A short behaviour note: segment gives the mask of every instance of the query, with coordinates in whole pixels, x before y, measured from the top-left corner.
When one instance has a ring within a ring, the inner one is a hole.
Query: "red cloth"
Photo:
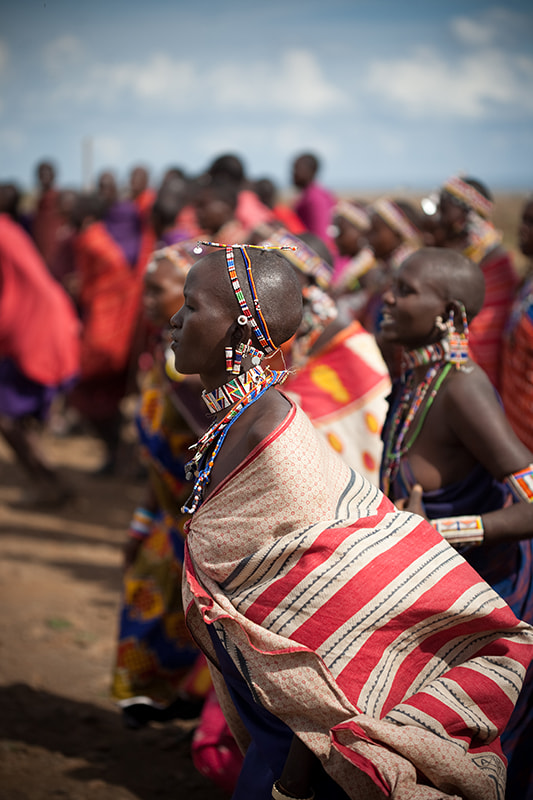
[[[306,231],[306,228],[301,221],[296,212],[286,205],[278,204],[273,209],[273,213],[276,219],[282,222],[283,226],[293,234],[297,235]]]
[[[137,207],[139,213],[144,222],[149,217],[150,211],[156,197],[156,193],[152,188],[147,188],[135,197],[133,201]]]
[[[96,222],[78,235],[75,243],[77,268],[81,282],[79,301],[82,313],[83,327],[81,366],[82,380],[120,371],[127,365],[133,331],[137,316],[141,286],[139,277],[132,271],[121,249],[110,236],[101,222]]]
[[[518,284],[518,277],[508,252],[499,249],[488,255],[480,264],[485,280],[485,298],[481,312],[475,317],[470,326],[469,344],[472,357],[487,374],[495,388],[499,390],[504,330],[512,305]]]
[[[6,214],[0,214],[0,357],[10,357],[26,377],[45,385],[57,385],[76,375],[79,367],[79,322],[73,304],[62,287],[51,276],[42,258],[28,234]]]
[[[237,206],[235,213],[235,217],[245,229],[251,230],[263,224],[271,222],[274,217],[273,212],[261,202],[257,195],[252,190],[244,189],[239,192]]]

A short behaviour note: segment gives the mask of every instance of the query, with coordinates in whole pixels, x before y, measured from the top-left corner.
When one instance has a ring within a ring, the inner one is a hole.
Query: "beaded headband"
[[[201,241],[198,245],[225,248],[228,272],[234,293],[243,313],[250,324],[260,344],[268,355],[278,350],[270,335],[266,321],[262,313],[253,276],[250,258],[246,250],[250,248],[262,250],[293,250],[297,248],[289,246],[236,244],[228,245],[212,242]],[[259,319],[258,323],[249,308],[240,285],[236,271],[234,256],[235,247],[240,250],[245,264],[248,282],[252,297],[255,311]]]
[[[323,289],[328,289],[331,283],[332,270],[328,264],[305,242],[301,240],[297,237],[282,229],[278,229],[269,235],[269,240],[281,249],[288,251],[285,256],[289,262],[301,272],[312,277],[319,286]]]
[[[178,244],[162,248],[153,252],[150,264],[147,269],[148,271],[152,270],[157,262],[164,259],[169,261],[175,265],[185,276],[197,259],[182,246]]]
[[[340,217],[346,220],[357,228],[361,232],[366,232],[370,227],[370,219],[368,214],[364,208],[348,201],[342,200],[338,202],[333,211],[333,217]]]
[[[492,216],[493,203],[472,186],[457,176],[452,176],[443,185],[442,190],[447,192],[484,218],[488,219]]]
[[[410,221],[405,214],[396,203],[386,198],[380,198],[372,204],[372,209],[396,232],[401,236],[404,241],[420,240],[421,233]]]

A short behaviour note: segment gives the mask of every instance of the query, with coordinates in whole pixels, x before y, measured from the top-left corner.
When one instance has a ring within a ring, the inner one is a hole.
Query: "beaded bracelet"
[[[451,545],[462,545],[467,544],[474,545],[478,545],[482,544],[484,537],[484,530],[481,516],[458,516],[449,518],[441,518],[429,521],[434,527]]]
[[[533,464],[530,464],[529,466],[510,475],[505,478],[505,482],[510,488],[515,498],[519,501],[530,503],[533,503]]]
[[[273,785],[272,790],[272,796],[273,800],[314,800],[315,795],[313,790],[310,796],[306,798],[296,798],[292,795],[287,794],[280,786],[280,782],[276,781]]]
[[[156,516],[154,512],[142,507],[137,507],[134,512],[129,527],[129,535],[133,538],[142,539],[148,536],[150,532],[152,523]]]

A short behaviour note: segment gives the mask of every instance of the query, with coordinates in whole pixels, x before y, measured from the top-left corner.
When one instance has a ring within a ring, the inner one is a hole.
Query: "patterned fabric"
[[[317,435],[304,412],[294,407],[282,424],[212,493],[192,518],[186,544],[184,596],[188,624],[201,646],[217,663],[207,626],[212,626],[257,703],[281,720],[302,739],[351,799],[389,796],[397,800],[454,797],[476,800],[502,798],[506,773],[498,736],[508,720],[533,653],[533,633],[451,547],[419,516],[397,511],[378,489],[349,469]],[[248,740],[216,670],[212,670],[221,705],[239,743],[245,748]]]
[[[299,371],[291,375],[284,385],[284,390],[308,415],[316,428],[332,448],[340,454],[346,463],[373,483],[378,486],[378,473],[382,447],[381,430],[387,409],[386,398],[390,389],[388,372],[374,338],[356,321],[337,335],[319,352],[311,357]]]
[[[487,374],[495,388],[500,389],[500,373],[502,361],[504,331],[514,298],[518,280],[509,253],[497,249],[485,258],[480,264],[485,280],[485,298],[482,310],[472,321],[470,328],[469,345],[472,357]]]
[[[169,703],[184,684],[198,656],[198,651],[185,625],[181,594],[182,567],[184,547],[183,525],[185,517],[178,510],[190,491],[184,477],[184,464],[189,456],[188,448],[196,439],[173,406],[169,390],[170,382],[164,378],[161,365],[156,363],[143,388],[141,407],[137,419],[140,442],[152,485],[155,489],[161,510],[143,542],[137,558],[125,575],[123,604],[121,612],[117,659],[111,692],[118,699],[146,694],[158,702]],[[186,687],[190,693],[202,695],[209,689],[210,681],[205,663]]]
[[[494,589],[507,603],[518,618],[533,625],[533,540],[518,541],[461,548],[460,552],[468,562]],[[498,481],[479,463],[466,478],[435,491],[424,492],[422,499],[425,514],[431,519],[486,513],[500,509],[511,502],[509,489],[502,483]],[[528,672],[517,703],[502,737],[502,746],[509,763],[509,782],[520,780],[529,793],[521,790],[518,794],[508,793],[509,800],[533,800],[533,775],[530,761],[525,761],[519,754],[529,736],[528,732],[533,724],[531,701],[533,697],[533,667]],[[393,501],[408,497],[416,482],[407,457],[403,457],[389,495]],[[388,421],[394,413],[394,398],[384,428],[384,441],[387,439]],[[392,397],[398,394],[399,385],[395,385]]]
[[[526,446],[533,452],[533,276],[524,284],[513,307],[505,336],[502,363],[502,398],[506,414],[515,432]]]

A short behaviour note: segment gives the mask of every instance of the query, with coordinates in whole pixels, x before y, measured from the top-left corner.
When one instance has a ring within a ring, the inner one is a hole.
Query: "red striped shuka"
[[[315,431],[303,411],[293,406],[285,421],[205,500],[189,522],[183,591],[188,624],[194,636],[213,663],[217,664],[208,626],[212,626],[256,700],[292,730],[320,760],[326,771],[353,800],[389,797],[398,800],[461,798],[468,800],[503,800],[506,769],[499,738],[517,699],[527,667],[533,657],[533,632],[423,518],[400,510],[363,477],[352,471]],[[243,752],[249,740],[217,668],[211,669],[223,711]]]

